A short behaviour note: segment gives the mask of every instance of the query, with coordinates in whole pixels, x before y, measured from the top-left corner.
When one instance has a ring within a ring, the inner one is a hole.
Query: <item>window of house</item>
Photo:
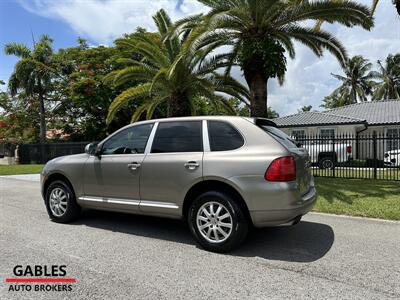
[[[297,140],[298,139],[305,139],[306,137],[306,131],[303,129],[293,129],[291,132],[291,136],[295,139]]]
[[[387,151],[395,150],[400,149],[400,128],[389,128],[386,130],[387,142]]]
[[[333,139],[335,138],[335,129],[333,128],[321,128],[320,131],[320,137],[323,139],[328,139],[326,140]]]
[[[208,121],[208,130],[210,145],[210,151],[224,151],[233,150],[241,147],[244,143],[243,137],[241,135],[233,126],[225,122],[219,121]]]
[[[154,139],[152,147],[151,153],[162,153],[185,152],[203,152],[202,133],[202,121],[179,121],[177,122],[160,122],[157,129]]]
[[[144,124],[141,125],[130,127],[119,132],[114,135],[105,142],[102,148],[102,155],[119,154],[137,154],[144,153],[145,149],[153,124]]]

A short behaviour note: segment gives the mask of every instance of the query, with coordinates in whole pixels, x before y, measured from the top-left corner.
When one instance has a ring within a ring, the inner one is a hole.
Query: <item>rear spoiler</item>
[[[254,123],[258,126],[271,126],[277,128],[277,127],[276,123],[268,119],[264,118],[254,118]]]

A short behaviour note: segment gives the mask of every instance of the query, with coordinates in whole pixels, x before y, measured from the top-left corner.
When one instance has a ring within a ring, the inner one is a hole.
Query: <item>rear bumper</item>
[[[317,197],[317,193],[315,187],[311,186],[310,190],[299,199],[296,201],[296,205],[289,209],[258,210],[249,211],[250,213],[254,227],[267,227],[293,223],[297,217],[302,216],[306,214],[311,211],[316,201]]]

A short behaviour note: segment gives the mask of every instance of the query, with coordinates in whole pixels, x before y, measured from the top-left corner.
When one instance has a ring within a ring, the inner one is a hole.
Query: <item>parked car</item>
[[[389,166],[394,166],[400,167],[400,149],[395,149],[397,150],[393,150],[385,152],[384,157],[384,163]]]
[[[352,147],[350,144],[337,141],[336,140],[334,144],[330,139],[325,141],[321,140],[315,143],[302,145],[306,149],[307,149],[310,155],[312,163],[317,165],[321,169],[332,169],[337,163],[346,162],[352,159]]]
[[[264,118],[222,117],[193,117],[162,119],[139,122],[122,128],[98,144],[88,144],[84,154],[61,157],[49,161],[44,168],[41,177],[42,193],[49,216],[53,221],[63,223],[70,222],[78,217],[81,207],[120,212],[185,219],[194,237],[205,249],[218,252],[225,252],[235,248],[245,239],[250,226],[260,227],[297,224],[302,216],[311,210],[316,200],[316,192],[313,178],[310,172],[310,157],[305,149],[297,147],[286,134],[276,128],[274,123]]]

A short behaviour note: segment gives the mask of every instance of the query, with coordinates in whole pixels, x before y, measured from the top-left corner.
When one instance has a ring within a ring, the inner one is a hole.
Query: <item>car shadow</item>
[[[229,253],[229,255],[247,257],[259,257],[271,260],[278,260],[292,262],[310,262],[315,261],[321,258],[329,251],[333,244],[334,240],[334,231],[329,225],[306,221],[302,221],[295,226],[285,227],[279,227],[259,229],[255,228],[251,230],[247,239],[240,248]],[[176,242],[186,244],[196,245],[185,223],[179,220],[136,215],[90,210],[85,210],[80,220],[71,224],[77,226],[86,226],[111,231],[133,235]]]

